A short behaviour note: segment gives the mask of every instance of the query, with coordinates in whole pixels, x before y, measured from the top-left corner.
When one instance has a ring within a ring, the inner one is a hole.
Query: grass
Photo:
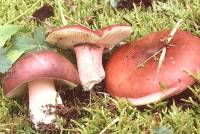
[[[176,133],[185,134],[196,134],[200,133],[200,86],[197,82],[193,87],[190,87],[186,93],[186,97],[177,97],[143,107],[134,107],[125,100],[121,99],[114,99],[107,94],[100,92],[96,88],[89,98],[88,93],[81,93],[83,97],[70,99],[66,99],[66,104],[68,107],[72,106],[78,108],[79,110],[78,118],[74,118],[70,120],[66,120],[65,118],[59,118],[61,133],[78,133],[89,134],[106,133],[127,134],[131,133],[146,134],[151,133],[159,134],[163,133],[168,134]],[[66,18],[66,22],[68,25],[73,24],[82,24],[93,29],[97,29],[110,24],[119,23],[127,23],[125,19],[129,21],[132,25],[134,32],[127,41],[137,39],[151,32],[173,27],[179,19],[184,20],[180,27],[184,30],[190,31],[195,35],[200,36],[200,20],[199,16],[200,12],[200,0],[165,0],[165,2],[159,1],[154,2],[151,8],[144,9],[136,6],[132,11],[112,9],[106,1],[108,0],[74,0],[74,4],[70,7],[64,4],[62,0],[61,1],[61,9],[62,9]],[[57,0],[53,1],[47,0],[44,1],[40,0],[31,1],[27,0],[0,0],[0,24],[6,24],[6,23],[23,25],[32,31],[37,24],[30,19],[33,12],[47,2],[55,7],[55,16],[48,20],[51,25],[58,26],[62,25],[60,11]],[[28,118],[28,102],[24,99],[8,99],[3,96],[2,90],[1,89],[0,98],[0,133],[2,132],[27,133],[40,133],[34,129]],[[88,21],[88,17],[93,17],[93,22],[92,20]],[[68,96],[72,96],[72,92],[70,92]],[[196,78],[200,81],[199,77]],[[81,99],[85,96],[85,99]]]

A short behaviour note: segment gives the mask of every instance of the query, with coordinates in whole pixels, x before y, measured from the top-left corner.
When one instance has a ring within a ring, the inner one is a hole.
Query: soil
[[[55,114],[59,117],[61,117],[64,121],[65,119],[66,124],[64,124],[64,128],[68,128],[73,129],[73,125],[70,121],[71,119],[75,119],[79,118],[83,116],[82,111],[82,107],[87,106],[90,102],[91,100],[93,104],[95,101],[94,99],[90,100],[90,94],[94,97],[103,98],[103,95],[96,92],[105,92],[104,87],[104,82],[102,82],[94,87],[94,89],[92,92],[84,91],[80,86],[72,90],[67,89],[67,87],[64,87],[60,85],[57,85],[59,93],[63,101],[64,105],[49,106],[50,108],[54,108],[55,110],[54,112],[50,112],[50,114]],[[187,90],[175,96],[165,100],[166,101],[166,105],[170,108],[173,103],[175,102],[175,104],[183,109],[192,108],[192,104],[186,102],[181,99],[187,99],[188,97],[192,97],[196,102],[194,95],[190,90]],[[58,127],[57,129],[54,124],[52,124],[46,125],[41,123],[40,126],[40,131],[42,132],[55,133],[59,133]],[[106,105],[109,110],[111,114],[111,116],[114,116],[119,113],[117,112],[117,108],[114,102],[110,100]],[[162,107],[159,106],[152,110],[152,114],[162,113]],[[140,106],[136,108],[141,111],[144,111],[151,108],[147,106]],[[79,133],[78,131],[74,130],[75,134]],[[102,102],[102,106],[105,106],[104,102]],[[101,106],[101,102],[100,100],[100,104]]]
[[[88,91],[84,91],[81,86],[76,87],[76,88],[71,90],[67,89],[65,88],[67,87],[60,86],[58,91],[63,101],[64,105],[68,106],[71,107],[69,106],[74,106],[78,103],[81,102],[82,105],[83,103],[83,105],[88,103],[89,102],[90,92]]]
[[[107,105],[108,105],[108,108],[112,116],[115,116],[117,113],[117,108],[114,102],[113,101],[109,101]]]
[[[38,125],[38,129],[41,134],[59,134],[60,133],[60,129],[59,128],[54,125],[56,124],[49,124],[39,123]]]
[[[63,105],[59,104],[54,106],[52,105],[48,105],[46,106],[48,110],[49,111],[43,111],[46,112],[48,114],[54,114],[58,117],[63,119],[64,120],[66,124],[64,124],[65,129],[66,128],[69,128],[70,122],[71,119],[75,119],[79,117],[81,114],[80,109],[76,107],[67,107]],[[53,123],[49,124],[45,124],[41,122],[41,123],[38,124],[38,126],[40,133],[45,133],[52,134],[56,133],[54,134],[60,133],[60,131],[59,127],[58,127]]]
[[[54,114],[63,119],[64,120],[65,120],[64,128],[68,128],[72,127],[73,123],[72,125],[70,121],[72,119],[76,119],[80,117],[81,117],[81,108],[88,105],[90,100],[90,92],[89,91],[85,91],[79,86],[72,90],[68,89],[65,87],[61,85],[56,84],[56,86],[61,97],[63,101],[63,105],[58,105],[52,106],[54,105],[48,105],[46,106],[48,110],[43,112],[47,112],[49,114]],[[53,123],[47,125],[43,123],[39,123],[38,125],[40,133],[56,134],[60,132],[60,130]],[[100,91],[103,89],[100,85],[103,85],[102,84],[98,85],[97,84],[94,88],[94,93],[96,95],[95,92]],[[75,129],[72,133],[76,134],[78,133]],[[93,93],[91,93],[92,95]]]

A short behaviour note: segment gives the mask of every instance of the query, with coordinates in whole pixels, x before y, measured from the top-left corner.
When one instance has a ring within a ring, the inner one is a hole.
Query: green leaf
[[[40,50],[47,49],[51,46],[48,46],[48,44],[45,40],[45,35],[42,27],[38,27],[34,30],[33,37],[25,35],[20,35],[14,38],[12,42],[13,46],[13,49],[22,50],[20,51],[35,50]]]
[[[9,50],[9,51],[6,55],[8,60],[12,61],[10,62],[13,63],[23,54],[24,54],[24,51],[18,50],[11,50],[13,49]]]
[[[36,43],[35,51],[36,50],[43,50],[50,49],[50,44],[49,46],[47,42],[46,42],[44,30],[42,27],[37,27],[34,31],[33,37]]]
[[[12,48],[8,51],[6,55],[7,55],[8,59],[13,63],[26,51],[32,49],[36,48],[35,47],[36,41],[35,43],[34,39],[26,35],[19,35],[17,36],[13,38],[12,38],[11,42],[12,44]]]
[[[12,44],[12,48],[8,51],[7,55],[9,60],[12,60],[10,61],[15,62],[21,55],[27,51],[38,51],[43,50],[50,49],[50,47],[46,41],[45,40],[45,36],[44,31],[42,27],[37,27],[34,31],[33,35],[32,36],[24,35],[24,34],[13,37],[11,42]]]
[[[45,36],[44,29],[41,27],[37,27],[34,32],[34,35],[33,36],[35,40],[37,43],[38,44],[43,44],[45,40]]]
[[[35,48],[37,43],[36,42],[33,38],[26,35],[19,35],[15,37],[14,37],[11,42],[13,45],[12,49],[15,50],[19,50],[24,51],[28,50],[33,49]]]
[[[0,47],[4,46],[5,42],[14,34],[22,27],[15,25],[0,25]]]
[[[10,59],[9,61],[4,53],[4,49],[2,48],[0,48],[0,62],[1,60],[0,65],[0,73],[4,73],[8,71],[8,70],[11,66],[12,65],[10,61]]]

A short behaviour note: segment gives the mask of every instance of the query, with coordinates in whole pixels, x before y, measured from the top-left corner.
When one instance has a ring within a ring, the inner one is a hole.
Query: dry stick
[[[178,28],[182,22],[182,20],[179,20],[171,31],[164,43],[165,43],[163,48],[161,49],[162,51],[160,56],[157,70],[155,79],[154,83],[154,87],[156,85],[158,77],[159,72],[162,65],[164,61],[166,54],[166,52],[167,48],[165,47],[169,46],[169,44],[173,38]]]
[[[168,45],[172,39],[174,37],[175,33],[180,25],[183,21],[184,20],[179,20],[171,31],[169,35],[168,34],[168,38],[167,38],[165,43],[167,44],[165,45]]]
[[[139,68],[144,66],[144,64],[154,57],[162,51],[162,49],[159,50],[153,54],[153,55],[149,57],[136,67],[135,69]]]
[[[174,35],[177,30],[179,26],[182,22],[182,20],[179,20],[176,24],[175,26],[171,31],[167,38],[164,42],[165,46],[164,44],[164,47],[168,46],[168,45],[174,36]],[[163,48],[162,48],[156,52],[151,56],[144,61],[139,65],[136,67],[136,68],[144,66],[144,64],[154,57],[162,51],[163,51]]]
[[[166,50],[166,45],[165,47],[160,50],[162,50],[159,60],[158,69],[157,67],[156,75],[154,83],[154,88],[156,85],[159,72],[160,69],[163,63],[165,58],[167,48]]]

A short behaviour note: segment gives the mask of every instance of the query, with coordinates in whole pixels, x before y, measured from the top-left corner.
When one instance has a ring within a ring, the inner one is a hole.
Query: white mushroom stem
[[[38,123],[42,123],[47,124],[54,123],[55,119],[56,119],[55,114],[50,114],[47,112],[44,111],[48,111],[49,107],[47,105],[63,104],[62,103],[60,96],[57,93],[55,89],[54,82],[53,80],[42,78],[44,79],[40,79],[34,80],[28,83],[29,93],[29,105],[30,115],[31,119],[37,128]],[[56,109],[51,109],[51,111],[54,111]]]
[[[105,73],[102,64],[102,56],[104,48],[103,44],[98,47],[95,46],[91,44],[92,45],[86,45],[82,44],[80,45],[79,45],[74,48],[75,50],[77,62],[79,75],[80,77],[81,83],[85,91],[86,90],[91,90],[94,85],[100,82],[105,78]]]

